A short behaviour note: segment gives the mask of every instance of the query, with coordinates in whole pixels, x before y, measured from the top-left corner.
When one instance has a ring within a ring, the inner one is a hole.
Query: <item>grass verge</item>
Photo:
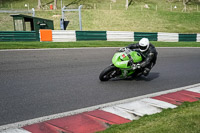
[[[99,41],[79,41],[77,42],[0,42],[0,49],[30,49],[47,48],[71,48],[88,47],[124,47],[132,43],[137,43],[135,42],[117,42]],[[200,47],[200,42],[150,42],[153,44],[157,47]]]
[[[67,8],[73,8],[77,9],[79,5],[83,5],[82,12],[82,26],[83,30],[96,31],[123,31],[146,32],[158,32],[181,33],[200,33],[200,14],[199,12],[200,2],[190,1],[187,5],[187,11],[182,13],[183,7],[182,1],[174,0],[130,0],[130,4],[128,10],[125,10],[125,0],[118,0],[115,2],[111,2],[111,0],[63,0],[63,5],[68,5],[73,2],[74,4]],[[2,3],[0,0],[0,8],[6,10],[27,10],[27,7],[23,6],[28,3],[29,9],[34,8],[36,9],[35,17],[39,17],[54,20],[54,29],[60,30],[61,7],[60,6],[62,1],[58,0],[57,4],[58,8],[57,10],[49,10],[50,3],[53,4],[48,0],[40,0],[43,2],[43,6],[48,3],[46,6],[39,10],[37,8],[37,1],[25,0],[4,0]],[[9,13],[0,13],[0,27],[0,31],[13,31],[14,29],[13,20]],[[65,12],[65,20],[70,21],[67,30],[79,30],[79,16],[78,12]],[[149,7],[148,9],[143,6],[147,4]]]
[[[199,133],[200,131],[200,111],[199,113],[200,105],[200,101],[196,101],[198,102],[190,103],[187,102],[175,109],[169,109],[165,110],[160,113],[148,116],[145,116],[140,119],[136,121],[132,121],[132,122],[120,125],[112,125],[111,127],[101,133]]]

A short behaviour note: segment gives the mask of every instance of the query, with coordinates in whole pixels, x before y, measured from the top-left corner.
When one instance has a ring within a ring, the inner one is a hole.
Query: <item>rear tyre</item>
[[[119,68],[118,68],[114,66],[109,66],[106,68],[100,73],[99,78],[101,81],[108,81],[108,80],[117,76],[120,75],[120,71]]]

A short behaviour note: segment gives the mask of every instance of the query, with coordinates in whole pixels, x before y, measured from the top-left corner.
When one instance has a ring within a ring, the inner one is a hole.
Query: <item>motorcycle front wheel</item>
[[[99,78],[101,81],[107,81],[111,79],[111,78],[115,78],[116,76],[120,75],[121,71],[120,73],[120,69],[114,66],[109,66],[106,68],[100,73]]]

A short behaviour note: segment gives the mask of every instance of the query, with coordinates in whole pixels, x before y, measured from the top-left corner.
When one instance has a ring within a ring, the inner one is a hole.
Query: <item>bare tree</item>
[[[54,10],[58,9],[57,8],[57,0],[54,0]]]
[[[126,10],[127,10],[129,6],[133,3],[133,0],[126,0],[126,5],[125,3]]]
[[[192,0],[183,0],[183,3],[184,7],[182,11],[182,12],[186,12],[187,10],[187,6],[186,8],[187,4]]]
[[[187,4],[192,0],[183,0],[183,3],[184,7],[182,11],[182,12],[186,12],[187,10],[187,6],[186,8]]]
[[[42,8],[41,7],[41,0],[38,0],[38,9]]]
[[[183,4],[187,4],[192,1],[190,0],[183,0]],[[196,0],[192,0],[194,1]]]

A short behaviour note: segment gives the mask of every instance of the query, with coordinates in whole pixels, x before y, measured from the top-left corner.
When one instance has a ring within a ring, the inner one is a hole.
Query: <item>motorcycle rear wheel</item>
[[[115,78],[116,76],[120,75],[119,70],[120,69],[114,66],[109,66],[106,68],[100,73],[99,78],[101,81],[107,81],[111,79],[111,78]]]

